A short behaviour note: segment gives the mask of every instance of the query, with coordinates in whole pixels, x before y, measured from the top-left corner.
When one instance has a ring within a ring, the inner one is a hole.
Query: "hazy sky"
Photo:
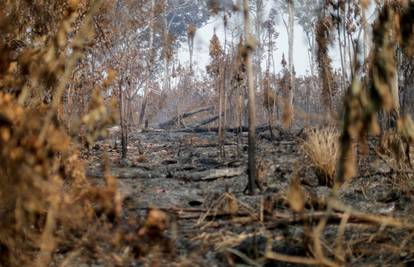
[[[212,17],[207,25],[197,30],[194,43],[194,64],[195,66],[204,70],[206,65],[209,63],[209,42],[214,33],[214,29],[216,29],[216,33],[219,37],[223,45],[224,40],[223,21],[221,17]],[[308,47],[305,40],[305,36],[302,27],[296,24],[295,27],[294,52],[294,66],[298,75],[304,75],[310,69],[307,51]],[[277,73],[281,68],[281,64],[280,64],[283,52],[287,59],[288,51],[288,40],[286,30],[284,24],[279,22],[276,29],[279,33],[279,37],[276,41],[276,49],[274,53],[276,68]],[[178,54],[179,61],[183,64],[188,64],[189,57],[187,44],[183,43]],[[333,67],[338,68],[340,63],[334,48],[331,48],[331,55],[333,58]]]

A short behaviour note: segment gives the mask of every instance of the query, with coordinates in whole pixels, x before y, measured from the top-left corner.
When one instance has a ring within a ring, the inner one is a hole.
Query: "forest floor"
[[[259,181],[264,190],[253,196],[246,195],[244,191],[247,181],[247,135],[243,134],[239,144],[236,134],[226,134],[225,158],[220,159],[216,133],[196,133],[177,131],[152,131],[132,133],[129,142],[128,161],[120,162],[118,151],[113,140],[108,143],[112,174],[118,178],[119,186],[123,199],[124,213],[126,217],[132,214],[145,217],[149,209],[156,208],[166,213],[169,218],[169,227],[165,234],[173,246],[174,256],[153,256],[139,262],[153,266],[156,257],[162,262],[156,266],[234,266],[235,262],[242,266],[301,266],[318,253],[313,250],[318,222],[326,216],[326,200],[330,197],[331,189],[320,184],[317,177],[301,153],[301,139],[297,134],[279,133],[271,142],[267,133],[259,134],[257,151]],[[322,249],[327,258],[357,266],[370,264],[380,266],[414,263],[414,242],[412,225],[407,222],[413,218],[413,195],[411,174],[396,173],[381,159],[372,152],[361,160],[359,174],[348,186],[339,190],[337,199],[347,206],[336,205],[330,215],[326,226],[320,237]],[[104,142],[100,141],[90,152],[88,172],[98,183],[103,180],[103,161]],[[305,204],[305,210],[294,214],[289,207],[287,199],[290,184],[293,179],[299,181]],[[293,256],[285,259],[282,254]]]

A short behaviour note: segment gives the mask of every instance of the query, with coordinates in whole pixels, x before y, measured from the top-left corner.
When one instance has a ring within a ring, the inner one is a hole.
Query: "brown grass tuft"
[[[411,163],[409,154],[410,150],[409,143],[401,134],[394,130],[389,130],[382,134],[379,146],[379,152],[390,167],[395,170],[401,171],[407,169],[405,168],[410,168]]]
[[[340,147],[339,144],[339,134],[337,130],[332,127],[329,127],[321,129],[313,129],[308,132],[306,140],[304,140],[302,147],[302,151],[305,156],[309,161],[313,169],[314,168],[319,180],[319,183],[325,185],[329,186],[333,186],[334,180],[334,176],[336,172],[336,166],[339,154]]]

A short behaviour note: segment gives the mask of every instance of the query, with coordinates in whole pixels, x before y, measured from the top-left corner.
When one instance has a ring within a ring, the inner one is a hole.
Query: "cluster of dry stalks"
[[[77,266],[83,257],[102,260],[107,263],[111,262],[115,265],[125,265],[131,254],[140,256],[147,251],[137,240],[160,234],[165,228],[165,214],[152,212],[143,226],[137,221],[131,221],[132,236],[119,228],[121,213],[121,200],[115,179],[107,174],[105,186],[93,186],[87,179],[76,139],[90,143],[97,137],[105,134],[105,129],[115,121],[113,105],[105,103],[97,87],[92,94],[88,112],[73,125],[79,130],[72,130],[78,135],[70,136],[65,126],[62,101],[74,70],[83,55],[84,49],[93,41],[94,35],[91,19],[99,10],[101,1],[72,1],[66,1],[57,9],[42,1],[17,1],[0,4],[0,30],[5,33],[0,39],[0,266],[47,266],[52,263],[62,266]],[[110,75],[104,84],[109,85],[114,77]],[[127,246],[133,247],[133,251],[124,251]],[[84,135],[78,138],[81,127]],[[17,17],[20,23],[13,23]],[[51,20],[44,21],[45,16]]]
[[[331,195],[326,203],[326,213],[309,232],[311,240],[311,258],[293,257],[272,252],[268,253],[268,257],[277,260],[310,265],[335,266],[341,266],[358,253],[362,257],[370,253],[360,240],[345,240],[346,229],[353,217],[366,222],[380,224],[382,229],[366,236],[369,243],[379,247],[375,242],[389,242],[389,248],[381,248],[379,255],[392,258],[391,254],[405,253],[412,254],[412,245],[406,248],[390,241],[391,232],[406,231],[408,236],[412,235],[412,223],[386,216],[374,215],[356,211],[338,201],[337,191],[342,184],[348,182],[356,175],[357,165],[355,143],[361,141],[370,133],[379,134],[377,118],[379,112],[384,111],[389,114],[393,122],[390,126],[394,128],[386,132],[381,143],[383,150],[381,156],[385,163],[396,173],[395,177],[406,177],[404,185],[409,187],[408,181],[413,178],[409,175],[412,171],[409,147],[412,143],[414,131],[413,122],[407,117],[401,117],[399,113],[397,73],[397,64],[395,59],[396,47],[401,46],[407,54],[412,53],[412,43],[407,36],[413,37],[412,18],[414,4],[408,1],[386,1],[379,11],[379,16],[373,28],[374,44],[368,78],[363,84],[360,80],[361,70],[357,57],[355,57],[354,76],[345,99],[344,125],[340,136],[334,129],[312,130],[303,144],[303,152],[317,170],[329,178],[334,188]],[[329,228],[329,222],[339,210],[342,213],[335,243],[328,247],[324,238]],[[288,196],[290,205],[294,211],[298,212],[298,207],[303,207],[304,197],[299,188],[292,183]],[[386,225],[395,229],[388,231],[384,231]],[[404,239],[402,243],[409,244],[409,240]]]
[[[47,266],[52,260],[57,248],[65,247],[69,251],[75,248],[85,235],[91,222],[100,218],[99,213],[119,218],[120,209],[115,182],[100,189],[91,186],[86,180],[84,167],[72,138],[67,134],[60,115],[61,99],[73,68],[82,55],[82,50],[92,32],[89,21],[98,8],[99,3],[92,3],[89,7],[77,1],[71,1],[64,11],[56,13],[56,26],[37,19],[36,13],[30,13],[31,8],[43,11],[52,16],[52,11],[38,3],[29,4],[18,1],[13,5],[7,5],[8,11],[2,19],[0,27],[7,32],[9,37],[16,39],[1,40],[1,52],[2,64],[7,67],[1,69],[0,106],[0,213],[1,220],[0,229],[1,262],[5,266]],[[46,37],[47,30],[38,33],[40,39],[33,43],[43,42],[43,46],[13,47],[13,43],[26,41],[18,32],[19,28],[10,26],[12,18],[19,13],[18,5],[34,17],[34,22],[44,27],[55,28]],[[108,113],[101,102],[100,110],[92,105],[91,113],[84,118],[86,123],[97,125],[97,121],[105,118]],[[74,35],[69,45],[68,38],[69,34]],[[71,49],[72,53],[66,53],[66,49]],[[88,117],[98,117],[95,121]],[[94,98],[98,101],[99,95]]]
[[[339,133],[336,129],[332,127],[320,129],[312,129],[307,133],[307,137],[304,141],[302,145],[302,150],[304,154],[309,161],[310,164],[314,169],[319,179],[320,184],[329,186],[333,186],[334,182],[334,178],[336,173],[336,166],[338,161],[339,149]]]

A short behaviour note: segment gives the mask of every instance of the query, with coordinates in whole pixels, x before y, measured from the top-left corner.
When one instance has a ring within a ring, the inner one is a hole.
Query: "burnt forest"
[[[404,0],[0,0],[0,267],[200,267],[355,266],[414,266],[414,76],[414,1]]]

